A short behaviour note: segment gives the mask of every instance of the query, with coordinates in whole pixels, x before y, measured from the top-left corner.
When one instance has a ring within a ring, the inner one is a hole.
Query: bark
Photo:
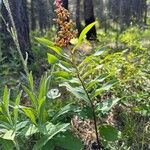
[[[80,0],[76,0],[76,28],[78,29],[78,33],[79,35],[82,29],[81,27],[80,16]]]
[[[85,24],[86,26],[95,21],[95,19],[93,7],[93,1],[91,0],[84,0],[84,16]],[[90,40],[96,40],[97,39],[96,32],[96,27],[94,26],[87,34],[87,39]]]
[[[35,0],[31,0],[31,29],[33,32],[36,28],[36,1]]]
[[[46,4],[45,0],[38,0],[37,3],[38,7],[37,5],[38,9],[38,18],[40,31],[44,31],[42,30],[46,29],[47,25],[47,15],[46,8]]]
[[[68,10],[68,0],[62,0],[63,6],[64,8]]]
[[[8,0],[9,2],[10,7],[13,18],[17,32],[18,39],[20,47],[21,50],[24,57],[25,59],[26,53],[26,51],[29,55],[29,64],[32,61],[33,57],[31,51],[31,47],[29,33],[29,23],[28,19],[27,12],[26,0]]]
[[[7,27],[8,29],[10,25],[11,27],[11,23],[9,19],[8,13],[3,3],[3,2],[2,0],[1,7],[1,14],[3,18],[3,19],[1,18],[0,22],[1,24],[0,29],[0,33],[1,45],[0,47],[2,52],[2,56],[5,57],[8,62],[11,56],[11,46],[13,46],[12,38],[10,34],[7,29]],[[7,22],[7,26],[6,24]]]
[[[103,27],[104,23],[104,19],[105,21],[104,16],[104,1],[103,0],[99,0],[100,2],[99,6],[100,4],[99,9],[99,14],[100,22],[102,25]]]

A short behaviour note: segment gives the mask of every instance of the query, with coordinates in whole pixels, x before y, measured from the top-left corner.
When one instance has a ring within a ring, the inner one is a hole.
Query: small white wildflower
[[[61,96],[61,94],[58,89],[52,89],[47,93],[47,97],[51,99],[55,99]]]

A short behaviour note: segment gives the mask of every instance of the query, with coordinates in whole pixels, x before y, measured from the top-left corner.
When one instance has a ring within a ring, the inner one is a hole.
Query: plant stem
[[[78,79],[79,79],[86,94],[90,102],[92,111],[93,118],[94,122],[94,126],[95,130],[96,138],[98,146],[98,149],[100,150],[100,144],[101,146],[99,139],[97,125],[97,121],[96,117],[95,108],[93,103],[88,93],[88,92],[85,87],[84,83],[80,77],[80,75],[78,70],[76,67],[77,73]]]
[[[97,121],[96,117],[95,108],[91,98],[90,97],[88,91],[87,91],[84,83],[80,76],[79,70],[78,69],[75,63],[74,56],[72,52],[71,51],[72,59],[72,63],[74,66],[76,70],[77,76],[80,81],[83,88],[86,94],[91,106],[92,112],[94,123],[95,133],[98,146],[98,150],[102,149],[101,148],[101,145],[99,139],[97,125]]]

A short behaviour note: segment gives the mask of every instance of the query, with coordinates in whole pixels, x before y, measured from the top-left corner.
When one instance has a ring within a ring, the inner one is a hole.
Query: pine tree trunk
[[[78,30],[78,34],[80,34],[80,33],[82,29],[81,29],[80,16],[80,0],[76,0],[76,27]]]
[[[85,24],[86,26],[95,21],[95,19],[93,7],[93,1],[91,0],[84,0],[84,16]],[[87,39],[90,40],[96,40],[97,39],[96,32],[96,27],[94,26],[87,34]]]
[[[35,15],[36,11],[36,1],[35,0],[31,0],[31,29],[33,32],[36,28],[36,13]]]
[[[31,47],[29,33],[29,23],[27,13],[27,4],[26,0],[8,0],[10,7],[14,22],[16,27],[18,39],[20,47],[21,50],[24,57],[25,59],[26,53],[27,52],[29,56],[29,61],[30,63],[32,59],[33,59],[31,51]]]
[[[0,30],[0,36],[1,42],[0,46],[2,54],[2,56],[6,58],[6,59],[8,62],[11,56],[11,46],[13,45],[12,38],[10,34],[7,29],[8,28],[12,25],[11,24],[8,14],[8,13],[4,5],[3,1],[2,0],[1,7],[1,14],[3,18],[4,19],[0,18],[0,25],[1,23]],[[6,24],[7,22],[7,26]]]
[[[62,0],[63,6],[65,9],[68,9],[68,0]]]

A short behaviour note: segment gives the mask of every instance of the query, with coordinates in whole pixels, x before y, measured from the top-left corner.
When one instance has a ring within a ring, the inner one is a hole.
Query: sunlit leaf
[[[55,64],[59,62],[59,59],[55,56],[49,53],[47,54],[48,56],[48,62],[51,64]]]
[[[85,27],[82,31],[79,37],[79,42],[83,42],[82,41],[87,33],[91,30],[89,29],[93,29],[91,28],[97,24],[97,21],[94,22]]]
[[[51,41],[45,38],[40,38],[36,37],[35,39],[42,44],[46,46],[54,46],[54,43]]]

